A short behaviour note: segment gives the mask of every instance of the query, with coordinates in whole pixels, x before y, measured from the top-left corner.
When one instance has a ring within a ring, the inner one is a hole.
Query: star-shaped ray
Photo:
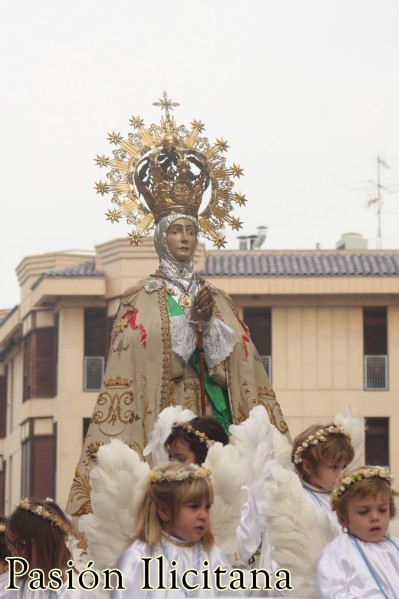
[[[143,127],[144,125],[144,120],[139,117],[141,116],[132,116],[132,117],[129,121],[129,122],[134,128],[135,129],[139,129]]]
[[[196,132],[201,133],[205,130],[205,125],[200,121],[194,120],[193,121],[191,124],[191,125]]]
[[[235,193],[235,202],[240,206],[242,206],[246,204],[247,202],[246,196],[243,194],[239,192]]]
[[[95,187],[97,195],[98,194],[104,195],[104,194],[109,192],[109,188],[110,189],[108,184],[101,181],[97,182],[95,182]]]
[[[214,244],[218,249],[223,248],[225,247],[226,243],[226,239],[224,236],[218,235],[214,240]]]
[[[229,147],[227,141],[220,138],[221,139],[216,139],[215,147],[221,152],[226,152]]]
[[[108,134],[108,139],[109,143],[117,145],[123,140],[122,136],[118,133],[114,131],[111,131],[113,132]]]
[[[134,232],[136,231],[132,231],[132,232],[128,234],[130,241],[131,245],[138,245],[141,240],[142,240],[142,235],[139,233]]]
[[[236,230],[238,231],[241,227],[242,229],[243,222],[239,220],[239,218],[232,217],[230,223],[232,230]]]
[[[108,158],[103,154],[104,155],[97,155],[95,159],[94,160],[97,165],[101,167],[108,166],[110,165],[110,159]]]
[[[115,222],[119,222],[119,220],[122,216],[120,212],[116,209],[109,209],[107,213],[105,213],[106,217],[106,219],[111,221],[111,223]]]
[[[243,174],[243,170],[240,166],[239,164],[233,164],[231,168],[232,173],[233,177],[237,177],[240,178]]]

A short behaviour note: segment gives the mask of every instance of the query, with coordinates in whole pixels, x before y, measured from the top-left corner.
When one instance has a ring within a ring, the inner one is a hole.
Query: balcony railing
[[[272,381],[272,357],[268,355],[260,355],[260,358],[263,365],[270,381],[270,384]]]
[[[103,356],[86,356],[84,359],[84,391],[99,391],[101,387],[104,373],[104,369],[105,361]]]
[[[388,360],[386,355],[364,355],[364,386],[365,390],[388,390]]]

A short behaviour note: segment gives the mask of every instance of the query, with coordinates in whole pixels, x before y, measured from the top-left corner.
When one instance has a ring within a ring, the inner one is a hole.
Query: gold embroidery
[[[159,409],[160,411],[167,407],[170,377],[171,357],[170,321],[166,290],[164,286],[158,293],[158,302],[160,311],[162,332],[161,331],[162,339],[162,349],[163,353],[162,368],[162,381],[160,403]]]
[[[125,329],[128,325],[128,318],[126,317],[120,319],[119,323],[115,324],[113,328],[113,332],[116,336],[117,335]]]
[[[118,353],[118,356],[120,356],[121,352],[128,349],[129,348],[129,344],[122,336],[122,338],[117,341],[119,342],[114,342],[112,347],[112,351]]]
[[[119,388],[128,387],[132,384],[133,380],[133,379],[126,378],[119,376],[115,377],[112,377],[104,380],[104,386],[107,388]]]
[[[98,406],[104,406],[104,410],[97,410],[93,416],[93,423],[98,424],[108,423],[113,424],[119,421],[125,424],[131,424],[134,420],[138,420],[139,418],[131,408],[123,412],[123,408],[133,403],[134,399],[134,395],[131,391],[127,392],[125,390],[121,395],[117,394],[111,396],[108,392],[104,392],[99,395],[97,402]]]
[[[92,443],[88,444],[87,448],[86,449],[86,455],[89,460],[94,460],[100,447],[104,445],[104,442],[100,442]]]
[[[90,498],[91,488],[89,481],[88,475],[81,476],[78,470],[72,484],[73,494],[72,492],[70,500],[72,503],[75,499],[78,500],[84,500],[79,507],[75,512],[70,515],[74,516],[79,516],[90,513],[92,511],[91,508]]]
[[[258,387],[257,393],[259,397],[275,400],[276,400],[276,396],[275,393],[271,387],[263,386],[262,387]]]
[[[259,404],[264,406],[268,414],[270,422],[282,433],[284,434],[288,433],[288,427],[286,423],[280,406],[278,402],[275,398],[275,394],[270,388],[266,387],[262,387],[258,389],[265,390],[269,390],[269,394],[264,393],[259,395]],[[263,401],[264,398],[267,401]]]
[[[85,553],[87,553],[88,545],[87,539],[86,538],[85,533],[81,532],[78,532],[77,535],[77,548],[80,549]]]

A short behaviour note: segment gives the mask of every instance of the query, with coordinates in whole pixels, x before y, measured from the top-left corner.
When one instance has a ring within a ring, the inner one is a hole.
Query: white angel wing
[[[270,422],[266,409],[260,405],[253,408],[250,412],[248,419],[239,424],[230,426],[231,436],[229,442],[237,448],[240,453],[247,461],[249,466],[245,484],[249,489],[255,501],[262,524],[268,508],[264,492],[264,483],[271,479],[271,468],[277,456],[281,462],[288,466],[290,459],[291,448],[288,440]]]
[[[147,456],[151,454],[151,460],[153,465],[166,463],[170,458],[164,448],[164,444],[171,431],[172,425],[178,421],[185,422],[194,418],[197,415],[189,409],[183,410],[179,404],[178,406],[170,406],[161,411],[158,416],[151,433],[150,440],[144,449],[143,456]]]
[[[85,533],[88,543],[88,550],[90,557],[94,559],[95,567],[99,570],[112,566],[117,558],[126,548],[132,540],[138,509],[144,497],[149,478],[150,467],[146,463],[141,461],[139,456],[135,451],[119,440],[113,440],[100,448],[97,455],[98,462],[93,468],[90,475],[92,513],[81,517],[79,521],[79,530]]]
[[[344,414],[337,414],[334,419],[334,425],[341,426],[348,430],[351,436],[351,441],[355,452],[353,461],[351,463],[351,467],[359,467],[364,464],[365,438],[365,419],[362,417],[355,417],[349,407]]]
[[[236,447],[229,445],[224,446],[217,441],[209,450],[204,465],[212,471],[212,484],[214,492],[214,502],[211,513],[212,523],[212,528],[216,543],[226,554],[231,555],[237,553],[236,530],[240,520],[242,506],[247,498],[247,491],[241,487],[245,484],[247,461],[242,458]]]
[[[290,571],[294,588],[295,596],[305,598],[315,597],[315,581],[317,560],[321,551],[336,535],[336,531],[325,510],[318,507],[308,496],[295,472],[287,469],[276,463],[272,468],[273,484],[265,484],[265,491],[268,501],[268,511],[267,515],[268,537],[271,547],[271,556],[278,566]]]

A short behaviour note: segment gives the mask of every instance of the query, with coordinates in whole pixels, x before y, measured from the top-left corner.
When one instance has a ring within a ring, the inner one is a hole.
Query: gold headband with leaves
[[[208,468],[194,464],[191,464],[179,471],[169,470],[164,471],[156,469],[151,471],[150,476],[150,483],[175,482],[181,482],[188,481],[190,482],[199,479],[204,479],[210,477],[211,472]]]
[[[49,510],[44,506],[29,502],[29,499],[22,499],[17,506],[17,509],[22,509],[28,511],[32,513],[36,516],[40,517],[50,523],[50,525],[55,526],[60,529],[61,532],[66,535],[70,532],[70,528],[68,524],[57,515]]]
[[[392,488],[392,485],[394,478],[388,469],[376,466],[371,467],[362,467],[355,470],[355,471],[341,479],[332,493],[330,500],[331,509],[335,510],[336,506],[336,500],[343,495],[350,486],[364,479],[379,478],[385,480]],[[391,488],[392,495],[398,496],[398,492]]]
[[[341,435],[346,437],[351,438],[350,434],[344,427],[331,425],[333,426],[322,428],[313,433],[306,438],[297,448],[293,456],[293,461],[296,465],[303,461],[302,454],[308,447],[315,446],[320,442],[324,442],[329,435],[334,434]]]
[[[182,422],[177,422],[173,424],[172,429],[178,428],[182,428],[187,432],[197,437],[200,442],[206,444],[206,447],[209,449],[215,442],[207,437],[205,433],[194,428],[190,422],[180,421]]]

